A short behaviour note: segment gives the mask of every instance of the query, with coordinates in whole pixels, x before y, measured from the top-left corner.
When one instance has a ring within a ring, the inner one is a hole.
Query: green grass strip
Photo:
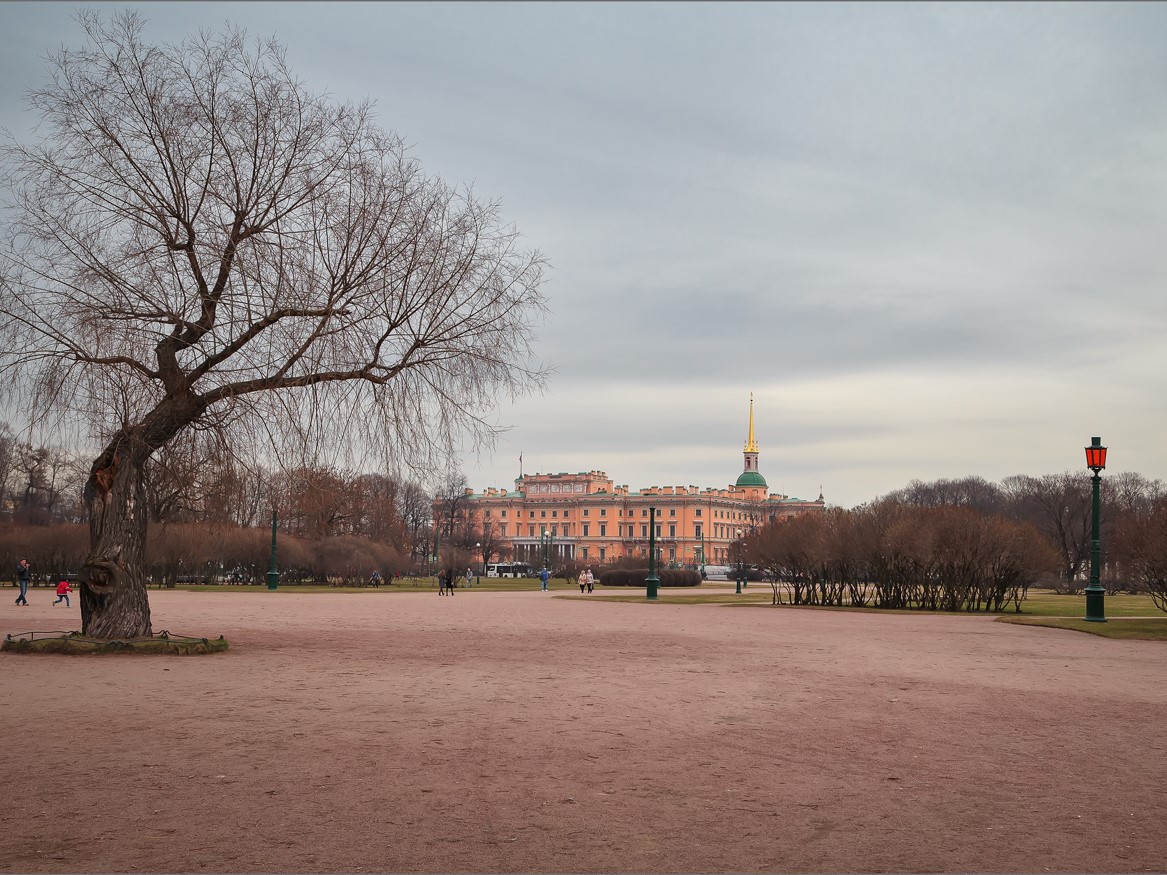
[[[1059,617],[1040,617],[1005,614],[997,617],[997,621],[1020,625],[1045,627],[1084,632],[1112,639],[1137,640],[1167,640],[1167,617],[1157,618],[1115,618],[1109,617],[1107,622],[1099,622],[1087,621],[1081,618]]]

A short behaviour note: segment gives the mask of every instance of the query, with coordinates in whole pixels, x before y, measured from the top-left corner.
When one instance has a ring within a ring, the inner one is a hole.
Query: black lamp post
[[[704,527],[702,527],[701,535],[700,560],[700,574],[702,582],[706,579],[705,560],[705,546]]]
[[[741,594],[744,574],[742,554],[743,546],[741,541],[742,531],[739,527],[735,532],[737,540],[736,541],[737,563],[736,586],[735,594]]]
[[[1100,492],[1101,472],[1105,467],[1107,448],[1101,445],[1101,437],[1092,437],[1091,446],[1085,448],[1088,468],[1093,471],[1092,484],[1092,520],[1090,581],[1086,589],[1086,621],[1099,622],[1106,622],[1104,611],[1104,589],[1100,583]]]
[[[646,600],[658,600],[658,587],[659,581],[656,571],[655,524],[655,506],[649,506],[649,572],[646,582]]]
[[[277,512],[273,506],[272,517],[272,540],[269,570],[266,575],[267,589],[272,592],[277,589],[279,581],[279,574],[277,564]]]

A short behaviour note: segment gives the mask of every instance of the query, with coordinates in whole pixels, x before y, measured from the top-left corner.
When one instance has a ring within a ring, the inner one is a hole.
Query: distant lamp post
[[[736,540],[737,563],[736,586],[735,594],[741,594],[744,574],[744,570],[742,554],[743,546],[741,542],[742,531],[740,528],[735,530]]]
[[[541,530],[540,542],[542,554],[542,562],[543,568],[548,568],[548,555],[549,539],[550,533],[545,529]]]
[[[482,570],[481,574],[485,575],[486,571],[486,558],[485,553],[482,553]],[[475,546],[477,550],[481,552],[482,548],[481,542],[477,542]],[[481,584],[481,575],[476,583]]]
[[[705,543],[704,528],[702,528],[701,537],[701,542],[700,569],[701,579],[703,582],[706,578],[705,559]]]
[[[649,506],[649,572],[646,582],[646,600],[657,600],[659,580],[656,571],[655,524],[655,507]]]
[[[1107,448],[1101,445],[1101,437],[1092,437],[1092,445],[1085,448],[1088,468],[1093,471],[1092,484],[1092,527],[1090,581],[1086,589],[1086,621],[1099,622],[1106,622],[1104,611],[1104,589],[1100,583],[1100,493],[1101,471],[1105,468]]]
[[[277,511],[273,506],[272,515],[272,537],[270,561],[269,569],[266,576],[267,588],[270,592],[277,589],[279,581],[279,574],[277,566]]]

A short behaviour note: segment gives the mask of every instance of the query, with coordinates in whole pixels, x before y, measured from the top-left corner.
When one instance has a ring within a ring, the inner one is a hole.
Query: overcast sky
[[[604,470],[619,484],[725,486],[741,472],[749,392],[754,392],[760,468],[773,491],[850,507],[919,479],[1085,470],[1083,447],[1096,434],[1110,447],[1110,469],[1166,479],[1167,261],[1167,5],[1158,3],[929,4],[603,3],[190,3],[99,4],[144,11],[149,39],[167,41],[229,21],[284,42],[294,71],[312,86],[344,99],[374,99],[382,125],[401,134],[428,171],[503,203],[503,213],[552,264],[546,288],[551,308],[537,352],[554,371],[545,395],[502,406],[497,419],[513,427],[490,454],[465,458],[470,485],[513,487],[522,453],[526,473]],[[83,40],[70,3],[0,3],[0,125],[20,135],[31,124],[22,97],[44,78],[44,52]]]

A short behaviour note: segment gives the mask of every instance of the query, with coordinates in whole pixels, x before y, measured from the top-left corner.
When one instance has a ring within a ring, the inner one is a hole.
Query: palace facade
[[[809,511],[822,511],[825,505],[822,494],[814,501],[769,492],[767,482],[758,469],[759,448],[754,437],[753,400],[751,395],[743,471],[734,484],[722,489],[691,486],[655,486],[630,492],[628,485],[617,485],[603,471],[524,475],[515,481],[515,491],[487,488],[480,494],[468,489],[459,501],[472,532],[480,534],[481,546],[492,556],[541,565],[546,554],[554,565],[570,561],[601,566],[629,556],[648,558],[650,508],[655,508],[655,540],[661,562],[673,566],[721,565],[733,562],[734,543],[756,526]]]

